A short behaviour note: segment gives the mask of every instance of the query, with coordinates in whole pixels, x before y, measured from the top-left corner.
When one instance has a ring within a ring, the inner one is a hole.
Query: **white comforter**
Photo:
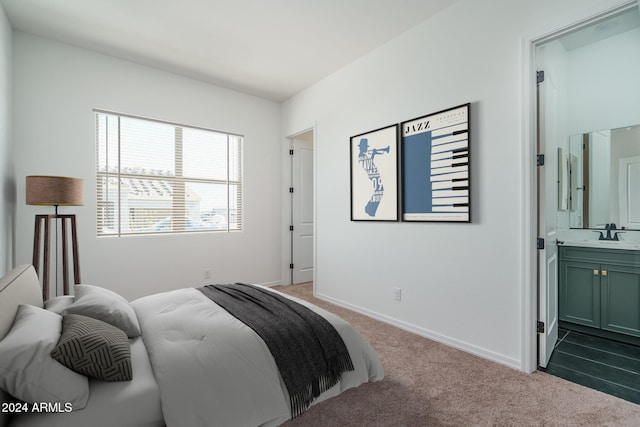
[[[160,390],[163,413],[167,426],[276,426],[290,418],[289,397],[273,358],[266,345],[256,333],[216,304],[196,289],[187,288],[141,298],[132,303],[139,320],[143,336]],[[364,338],[344,320],[305,301],[289,297],[322,315],[336,328],[348,348],[355,370],[344,374],[340,383],[320,396],[315,403],[336,395],[342,391],[369,381],[376,381],[383,378],[383,370],[376,353]]]

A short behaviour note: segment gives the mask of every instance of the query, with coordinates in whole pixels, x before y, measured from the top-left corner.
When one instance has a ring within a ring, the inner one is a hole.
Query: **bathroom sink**
[[[571,241],[565,241],[561,244],[567,246],[577,246],[584,247],[603,248],[615,249],[632,250],[640,250],[640,243],[634,242],[622,241],[600,240],[575,240]]]

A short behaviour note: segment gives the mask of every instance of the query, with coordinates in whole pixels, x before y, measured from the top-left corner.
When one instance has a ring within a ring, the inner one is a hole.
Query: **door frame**
[[[316,154],[317,132],[315,123],[306,127],[301,130],[290,134],[285,138],[283,146],[284,150],[283,157],[283,189],[284,193],[283,200],[283,212],[282,219],[283,223],[282,252],[282,284],[287,285],[292,284],[292,272],[289,266],[293,257],[292,234],[289,228],[292,220],[293,202],[289,188],[293,185],[292,166],[292,159],[289,151],[293,148],[293,140],[298,136],[312,131],[313,137],[313,241],[313,287],[315,295],[315,285],[317,278],[317,234],[317,225],[316,221],[317,215],[317,182],[316,178],[317,170],[317,158]]]
[[[523,216],[521,229],[522,253],[523,259],[521,273],[523,288],[521,303],[522,314],[521,371],[532,373],[538,369],[537,359],[538,351],[538,334],[536,330],[538,318],[538,295],[537,230],[538,216],[536,154],[537,129],[536,106],[536,72],[535,51],[537,46],[591,22],[604,18],[629,8],[638,7],[638,0],[609,1],[597,6],[584,7],[579,11],[575,11],[572,16],[565,16],[546,23],[543,28],[521,38],[522,58],[521,80],[522,115],[521,120],[522,124],[521,167],[523,172],[521,183],[522,195],[521,199]]]

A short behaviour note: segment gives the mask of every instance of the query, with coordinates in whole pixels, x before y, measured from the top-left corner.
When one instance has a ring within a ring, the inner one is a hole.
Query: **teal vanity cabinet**
[[[615,249],[571,246],[559,246],[559,321],[569,322],[602,331],[640,338],[640,251]]]

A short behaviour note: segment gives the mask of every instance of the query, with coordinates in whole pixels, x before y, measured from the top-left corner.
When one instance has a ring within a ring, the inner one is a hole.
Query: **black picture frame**
[[[400,197],[402,201],[401,212],[402,221],[418,222],[454,222],[471,223],[471,164],[470,103],[468,103],[402,122],[400,126],[401,138],[401,174],[402,188]]]
[[[399,125],[395,124],[353,136],[350,139],[351,200],[351,221],[399,221],[398,193],[398,169],[399,155],[398,151]]]

